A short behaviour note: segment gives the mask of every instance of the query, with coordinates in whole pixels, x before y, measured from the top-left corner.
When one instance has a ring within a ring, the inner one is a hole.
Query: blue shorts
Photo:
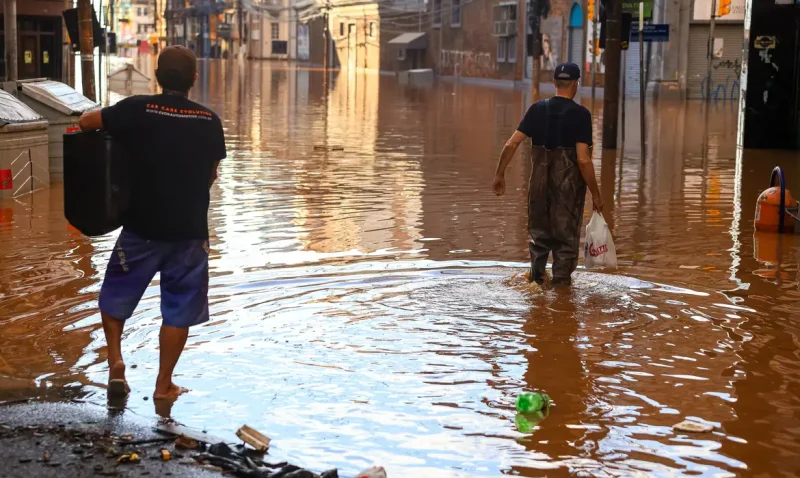
[[[160,271],[161,311],[164,325],[186,328],[209,321],[208,292],[208,240],[191,240],[171,242],[164,242],[147,240],[123,229],[117,241],[109,261],[99,300],[99,307],[102,312],[118,320],[126,320],[130,318],[156,273]]]

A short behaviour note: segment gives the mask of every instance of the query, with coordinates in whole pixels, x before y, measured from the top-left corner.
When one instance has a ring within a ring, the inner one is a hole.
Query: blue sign
[[[643,36],[644,42],[665,42],[669,41],[669,24],[644,24]],[[631,29],[630,42],[639,42],[639,27],[638,22],[632,22]]]

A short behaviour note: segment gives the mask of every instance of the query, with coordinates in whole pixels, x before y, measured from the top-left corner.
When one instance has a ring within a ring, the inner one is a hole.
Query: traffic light
[[[733,0],[720,0],[719,6],[718,8],[717,17],[721,17],[730,14],[731,10],[731,1]]]
[[[588,0],[587,9],[588,20],[590,21],[590,22],[594,20],[595,16],[595,1],[593,0]]]

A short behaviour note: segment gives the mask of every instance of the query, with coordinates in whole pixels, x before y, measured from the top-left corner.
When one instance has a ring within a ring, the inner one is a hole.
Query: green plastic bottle
[[[550,399],[548,395],[535,392],[524,392],[519,395],[516,401],[516,407],[517,411],[524,414],[527,413],[532,413],[548,409],[550,405]]]
[[[545,416],[540,412],[536,412],[532,414],[526,414],[518,413],[515,418],[515,424],[518,431],[525,434],[532,434],[535,430],[539,423],[545,419]]]

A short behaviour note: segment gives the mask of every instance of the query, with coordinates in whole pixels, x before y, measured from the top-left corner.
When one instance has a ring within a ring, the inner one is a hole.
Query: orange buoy
[[[754,223],[756,231],[769,232],[776,232],[793,233],[796,221],[793,216],[797,216],[798,210],[798,201],[792,197],[789,190],[784,189],[784,201],[785,207],[784,212],[783,231],[779,231],[781,209],[780,192],[781,188],[777,186],[765,190],[759,197],[757,203]]]

